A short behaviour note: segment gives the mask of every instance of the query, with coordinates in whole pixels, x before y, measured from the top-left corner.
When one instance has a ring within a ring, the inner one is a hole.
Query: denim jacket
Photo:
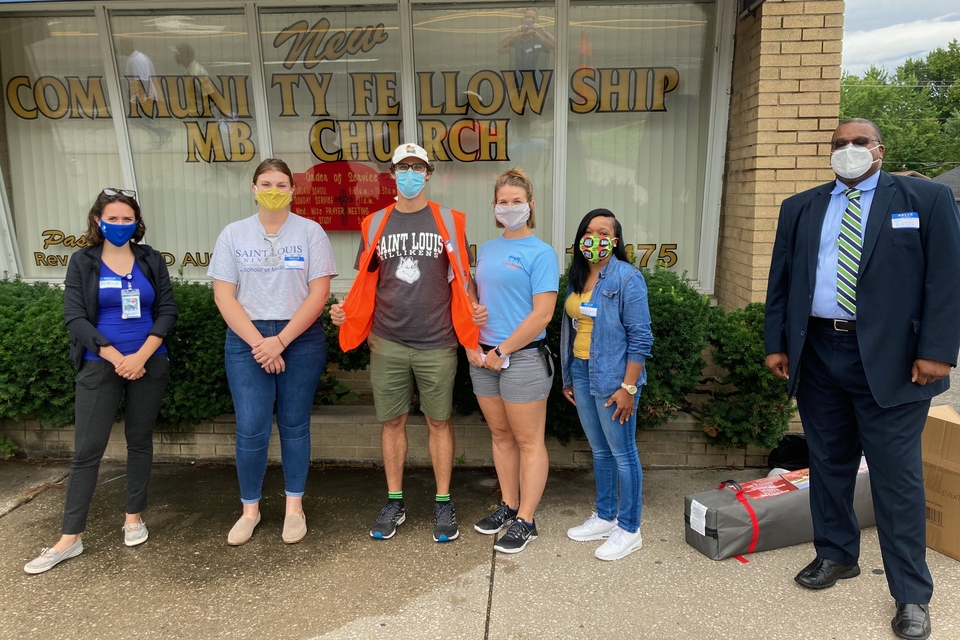
[[[640,272],[632,265],[613,256],[600,272],[598,281],[591,295],[591,302],[597,303],[598,308],[591,333],[589,371],[591,395],[607,398],[619,389],[624,378],[628,361],[643,364],[651,355],[653,340],[645,280]],[[573,346],[576,333],[572,327],[572,321],[564,309],[561,332],[561,359],[563,387],[572,386],[571,366],[573,361]],[[647,381],[647,373],[645,365],[637,382],[638,387]],[[572,286],[568,284],[567,297],[572,293]]]

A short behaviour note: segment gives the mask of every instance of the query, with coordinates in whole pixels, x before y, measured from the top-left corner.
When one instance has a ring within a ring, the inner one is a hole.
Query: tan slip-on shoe
[[[294,544],[300,542],[305,536],[307,532],[305,514],[289,514],[285,516],[284,525],[282,535],[283,542],[287,544]]]
[[[256,520],[243,516],[240,517],[228,534],[227,541],[230,546],[240,546],[248,542],[252,536],[254,530],[261,520],[260,514],[258,513]]]

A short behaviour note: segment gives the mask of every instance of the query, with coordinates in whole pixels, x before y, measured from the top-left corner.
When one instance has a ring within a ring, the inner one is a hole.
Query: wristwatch
[[[625,390],[632,396],[637,393],[638,389],[635,385],[629,385],[625,383],[621,383],[621,388]]]
[[[499,358],[504,359],[509,354],[505,354],[501,351],[499,346],[498,346],[494,348],[494,352]]]

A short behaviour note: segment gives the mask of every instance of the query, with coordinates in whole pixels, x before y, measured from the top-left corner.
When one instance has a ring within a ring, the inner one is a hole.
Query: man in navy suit
[[[795,394],[810,450],[810,499],[817,557],[794,578],[804,588],[823,589],[859,574],[860,532],[852,504],[861,453],[867,458],[882,557],[889,589],[897,604],[892,629],[901,638],[922,639],[930,636],[929,604],[934,584],[925,560],[925,507],[920,440],[931,398],[949,387],[949,374],[960,352],[960,213],[949,187],[931,181],[895,176],[880,170],[884,151],[880,129],[871,121],[856,119],[843,122],[832,135],[831,165],[838,179],[788,198],[782,204],[769,275],[765,322],[766,364],[775,375],[789,379],[789,395]]]

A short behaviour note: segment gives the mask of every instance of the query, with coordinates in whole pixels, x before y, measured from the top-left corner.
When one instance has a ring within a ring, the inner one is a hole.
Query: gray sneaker
[[[148,536],[148,531],[141,517],[139,524],[135,524],[129,525],[125,524],[122,529],[124,533],[124,541],[126,546],[131,547],[141,544],[147,540]]]
[[[381,511],[380,515],[370,530],[370,537],[379,540],[384,540],[392,538],[395,534],[398,526],[405,522],[405,510],[403,501],[393,500],[389,500],[386,505]]]
[[[48,571],[61,562],[79,555],[83,550],[82,539],[78,541],[61,553],[52,548],[44,548],[39,556],[24,566],[24,571],[30,574],[39,574]]]

